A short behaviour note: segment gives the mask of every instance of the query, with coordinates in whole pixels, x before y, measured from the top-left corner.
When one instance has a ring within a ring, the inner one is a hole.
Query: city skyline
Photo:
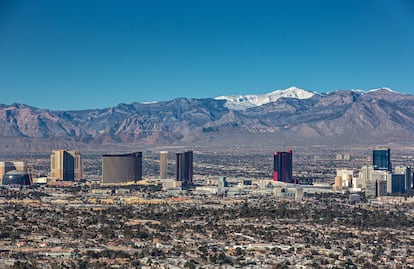
[[[85,2],[79,1],[62,2],[50,1],[15,1],[1,4],[0,34],[3,38],[0,47],[0,71],[3,75],[0,84],[4,94],[0,100],[2,104],[23,103],[42,108],[65,110],[110,107],[122,103],[171,100],[178,97],[197,98],[236,94],[260,94],[293,86],[316,92],[328,92],[340,89],[371,89],[385,87],[404,93],[414,93],[414,88],[410,70],[414,70],[414,63],[411,49],[414,44],[414,8],[411,1],[345,1],[341,2],[319,1],[295,1],[291,2],[271,1],[212,1],[196,3],[187,0],[176,3],[164,2],[125,1],[122,5],[110,2],[92,1]]]
[[[402,193],[412,188],[412,163],[402,165],[401,161],[393,168],[391,164],[391,149],[375,147],[372,151],[372,158],[364,159],[372,162],[372,164],[363,163],[361,168],[356,170],[345,168],[336,169],[334,191],[341,191],[343,186],[357,191],[365,190],[371,195],[377,196],[393,193]],[[168,151],[160,150],[159,159],[154,158],[151,151],[146,159],[146,166],[143,165],[143,151],[123,154],[103,154],[100,170],[101,183],[117,183],[136,182],[140,180],[157,180],[172,183],[168,180]],[[95,180],[98,175],[92,174],[83,177],[82,173],[83,167],[81,160],[81,152],[77,150],[52,150],[50,156],[49,176],[39,176],[32,182],[45,184],[60,181],[84,182],[88,180],[88,176],[92,176]],[[313,185],[312,180],[303,180],[302,173],[307,171],[293,169],[293,150],[275,151],[273,155],[273,174],[270,173],[270,166],[268,171],[263,173],[258,179],[264,181],[272,180],[295,185]],[[183,187],[193,185],[193,150],[183,150],[175,153],[175,182],[183,182]],[[32,177],[31,167],[28,172],[25,161],[0,161],[0,173],[4,174],[13,170],[18,171],[14,174],[28,174]],[[150,164],[151,160],[159,165],[159,170],[153,174],[147,172],[152,169]],[[222,162],[217,165],[224,168],[228,165],[232,167],[230,163]],[[224,173],[225,177],[236,178],[237,176]],[[383,183],[383,186],[371,185],[377,181]],[[346,161],[340,158],[336,154],[336,161]],[[398,158],[412,159],[412,157],[400,156]],[[222,178],[223,174],[219,174],[218,179]],[[347,161],[351,162],[350,154]],[[257,171],[264,169],[256,167]],[[357,177],[355,171],[360,171]],[[327,177],[328,183],[332,178]],[[143,170],[147,171],[144,177]],[[214,157],[218,157],[216,152]],[[302,176],[302,180],[297,179]],[[394,187],[397,191],[392,191]],[[217,183],[221,185],[226,183]]]

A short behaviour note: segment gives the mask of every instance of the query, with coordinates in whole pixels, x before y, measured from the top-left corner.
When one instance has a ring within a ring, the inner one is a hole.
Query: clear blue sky
[[[385,86],[401,92],[414,93],[414,0],[330,0],[276,1],[176,0],[156,1],[51,0],[11,1],[0,1],[0,104],[23,103],[38,107],[62,110],[109,107],[117,104],[172,99],[176,97],[196,98],[232,94],[258,94],[294,86],[319,92],[325,92],[340,89],[370,89]]]

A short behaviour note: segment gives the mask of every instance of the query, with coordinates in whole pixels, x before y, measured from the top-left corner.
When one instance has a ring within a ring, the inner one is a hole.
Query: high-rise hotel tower
[[[142,179],[142,152],[132,152],[134,153],[120,154],[107,154],[102,156],[102,183],[122,183],[129,182],[138,181]]]
[[[176,153],[176,180],[182,182],[183,186],[193,185],[193,151],[184,151],[186,152]]]
[[[80,180],[82,177],[82,173],[81,156],[80,152],[75,150],[71,151],[63,150],[52,150],[51,155],[51,171],[50,175],[51,179],[56,180],[71,181]]]
[[[167,179],[168,161],[168,151],[160,151],[160,179]]]
[[[384,170],[392,172],[391,156],[390,149],[378,148],[377,148],[373,150],[373,165],[375,170]]]
[[[290,183],[295,183],[292,176],[292,150],[290,150],[286,152],[275,152],[274,155],[274,165],[273,180],[276,181],[280,181]]]

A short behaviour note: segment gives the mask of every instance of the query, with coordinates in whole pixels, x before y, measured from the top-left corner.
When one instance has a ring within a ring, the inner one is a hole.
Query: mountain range
[[[414,95],[396,93],[388,88],[383,88],[369,91],[353,90],[342,90],[321,94],[292,87],[285,90],[278,90],[262,95],[244,95],[222,96],[214,98],[196,99],[179,98],[169,101],[146,103],[119,104],[111,108],[70,111],[59,111],[37,108],[22,104],[0,105],[0,149],[11,149],[19,141],[53,141],[57,143],[81,143],[87,145],[128,143],[154,145],[226,144],[233,143],[256,145],[268,143],[281,145],[327,143],[346,144],[359,142],[378,143],[398,141],[409,141],[414,138]]]

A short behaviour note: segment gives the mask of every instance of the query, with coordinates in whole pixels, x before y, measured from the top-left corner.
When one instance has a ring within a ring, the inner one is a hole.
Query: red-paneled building
[[[292,156],[292,150],[290,150],[286,152],[275,152],[274,155],[274,170],[273,177],[274,181],[280,181],[290,183],[295,183],[295,182],[292,176],[292,163],[293,165]]]

